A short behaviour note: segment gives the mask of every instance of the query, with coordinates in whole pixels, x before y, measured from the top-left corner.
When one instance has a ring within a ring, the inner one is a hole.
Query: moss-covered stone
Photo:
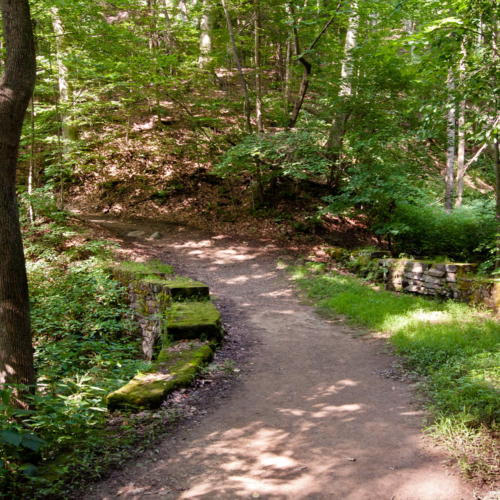
[[[209,287],[201,282],[177,280],[166,281],[163,287],[164,293],[169,295],[174,300],[178,301],[188,299],[205,299],[209,298]]]
[[[167,334],[175,340],[186,339],[194,339],[198,338],[210,340],[221,341],[223,337],[221,315],[212,303],[208,302],[197,302],[177,303],[173,306],[166,323],[167,325]]]
[[[326,247],[328,248],[324,248],[325,253],[330,256],[332,260],[336,261],[340,261],[344,260],[345,256],[345,249],[340,247]]]
[[[192,345],[184,343],[187,349],[175,350],[179,343],[175,343],[162,351],[156,364],[147,373],[138,375],[132,379],[129,383],[108,395],[106,399],[107,406],[111,410],[133,408],[147,408],[154,409],[159,407],[169,394],[178,389],[188,387],[192,382],[200,368],[212,360],[215,347],[215,344]]]

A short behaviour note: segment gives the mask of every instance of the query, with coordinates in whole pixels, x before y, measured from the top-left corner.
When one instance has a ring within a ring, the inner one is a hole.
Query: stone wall
[[[439,263],[427,260],[401,259],[390,258],[388,252],[364,250],[351,251],[338,247],[328,247],[323,250],[335,261],[339,262],[349,270],[363,277],[376,282],[383,283],[386,290],[410,293],[446,299],[452,299],[475,305],[483,304],[497,312],[500,308],[500,283],[495,280],[475,275],[477,264],[463,263]]]
[[[164,326],[165,319],[163,313],[167,310],[171,299],[165,287],[160,284],[141,280],[141,276],[115,267],[112,271],[114,278],[121,282],[127,289],[129,306],[133,309],[134,313],[133,319],[138,323],[140,333],[142,337],[142,349],[143,357],[148,360],[152,359],[154,346],[157,339],[161,336]],[[160,274],[158,278],[163,278]]]
[[[380,272],[376,274],[382,277],[386,290],[397,291],[429,296],[440,297],[444,299],[453,299],[472,304],[483,304],[497,311],[500,303],[500,284],[493,280],[475,276],[476,265],[465,263],[437,263],[426,261],[419,261],[396,259],[376,259]]]

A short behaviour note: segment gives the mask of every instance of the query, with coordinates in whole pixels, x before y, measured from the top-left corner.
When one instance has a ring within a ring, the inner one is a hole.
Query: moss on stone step
[[[187,349],[176,350],[180,343],[175,343],[162,351],[156,364],[147,373],[138,375],[127,384],[116,391],[109,394],[106,399],[109,410],[139,408],[147,408],[154,409],[159,407],[169,394],[178,389],[188,387],[192,382],[200,368],[212,360],[216,345],[208,343],[191,345],[186,343]]]
[[[164,293],[168,294],[174,300],[178,301],[188,299],[208,299],[210,295],[209,292],[209,287],[203,283],[194,281],[174,280],[165,282],[163,289]]]
[[[174,304],[167,320],[167,335],[171,337],[175,340],[186,339],[194,339],[199,338],[209,340],[222,341],[223,336],[221,315],[212,303],[208,302],[196,302],[178,303]]]

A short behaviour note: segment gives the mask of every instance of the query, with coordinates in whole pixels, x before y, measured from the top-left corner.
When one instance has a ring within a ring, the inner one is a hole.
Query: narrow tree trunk
[[[455,122],[456,118],[455,113],[455,107],[453,103],[455,86],[453,71],[450,68],[447,84],[450,96],[449,99],[450,107],[448,113],[447,136],[447,162],[445,180],[446,187],[445,188],[445,209],[451,211],[453,207],[454,176],[455,154]]]
[[[212,31],[213,27],[212,14],[212,8],[210,0],[203,0],[203,6],[200,24],[200,56],[198,62],[200,69],[205,69],[211,61],[212,39]]]
[[[255,57],[256,79],[256,117],[258,133],[264,132],[262,110],[262,86],[261,65],[260,42],[261,21],[260,10],[260,0],[254,0],[255,10]]]
[[[28,195],[31,197],[33,190],[34,164],[35,136],[35,129],[34,125],[35,121],[34,102],[34,96],[32,96],[31,103],[31,135],[30,154],[29,161],[28,184]],[[29,217],[31,224],[34,220],[33,204],[30,198],[29,205]]]
[[[460,101],[458,124],[458,133],[459,139],[458,143],[457,166],[457,173],[456,192],[455,207],[459,207],[462,205],[463,197],[463,192],[465,172],[464,168],[465,166],[465,148],[466,144],[465,127],[465,122],[466,104],[465,100]]]
[[[465,172],[465,154],[466,138],[465,134],[466,108],[466,103],[465,99],[462,99],[459,106],[458,131],[459,140],[458,142],[457,165],[457,172],[456,191],[455,206],[457,207],[461,206],[463,198],[463,192]],[[465,65],[467,53],[466,48],[467,38],[464,36],[462,43],[462,56],[459,68],[460,74],[460,80],[463,81],[465,74],[466,67]]]
[[[293,31],[295,51],[297,58],[304,68],[302,80],[300,86],[298,95],[295,101],[291,116],[289,122],[288,127],[292,129],[295,125],[303,105],[309,84],[309,78],[311,73],[312,65],[301,55],[297,28],[296,27],[295,13],[293,3],[290,1],[289,6],[293,24]],[[312,50],[334,20],[342,4],[342,0],[340,0],[334,15],[325,25],[320,33],[313,42],[307,51],[308,53]]]
[[[286,45],[285,71],[284,108],[286,114],[288,114],[288,109],[290,90],[291,68],[292,61],[291,63],[292,46],[290,40],[286,40]]]
[[[494,149],[494,165],[495,173],[496,205],[496,211],[497,233],[497,239],[499,238],[498,234],[500,234],[500,168],[499,161],[500,163],[499,152],[498,131],[496,130],[494,134],[494,141],[493,145]],[[496,270],[500,268],[500,241],[497,241],[495,268]]]
[[[183,22],[183,23],[187,23],[188,19],[187,12],[187,8],[186,4],[184,0],[179,0],[179,4],[178,2],[180,13],[181,11],[181,18]]]
[[[58,109],[58,113],[61,124],[61,130],[58,139],[62,144],[62,149],[60,146],[60,202],[61,210],[64,210],[64,166],[68,157],[71,142],[76,139],[76,131],[74,127],[71,123],[71,117],[68,113],[69,106],[72,99],[72,91],[68,77],[68,69],[63,60],[65,44],[64,41],[64,31],[57,7],[51,8],[52,16],[52,23],[54,32],[56,36],[55,44],[56,52],[56,61],[58,76],[58,80],[59,96],[56,102],[56,106]]]
[[[242,69],[238,56],[231,22],[228,9],[225,0],[221,0],[225,14],[227,23],[228,31],[230,36],[233,52],[233,56],[238,69],[240,79],[244,94],[245,102],[245,111],[246,121],[248,133],[252,134],[252,129],[250,117],[250,106],[249,95],[247,86],[246,81],[244,77]]]
[[[353,70],[352,51],[356,46],[357,40],[357,34],[359,23],[359,17],[357,11],[358,6],[355,0],[351,6],[351,13],[349,17],[348,26],[344,47],[344,56],[342,61],[339,97],[346,97],[352,95],[352,83],[351,79]],[[342,152],[342,146],[347,114],[343,108],[335,113],[332,122],[327,143],[327,147],[331,152],[331,168],[327,179],[330,186],[337,184],[340,170],[340,164]]]
[[[52,8],[53,29],[56,36],[55,46],[56,48],[56,61],[58,74],[59,102],[61,110],[63,149],[65,155],[68,153],[70,141],[76,140],[76,129],[71,123],[71,117],[68,112],[72,99],[72,88],[69,81],[68,73],[68,69],[63,60],[65,47],[64,34],[63,26],[57,8]]]
[[[0,82],[0,173],[0,384],[9,383],[34,384],[33,354],[28,287],[20,226],[15,182],[18,152],[24,116],[34,89],[36,74],[36,65],[34,41],[28,0],[0,0],[0,6],[6,51],[5,69]]]

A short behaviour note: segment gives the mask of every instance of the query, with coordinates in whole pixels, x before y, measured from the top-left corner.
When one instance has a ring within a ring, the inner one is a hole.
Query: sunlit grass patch
[[[477,453],[477,444],[486,442],[485,434],[497,429],[497,424],[500,420],[500,325],[488,311],[451,301],[443,302],[426,298],[376,290],[353,277],[335,273],[315,274],[303,265],[288,268],[298,285],[319,308],[332,314],[339,314],[354,322],[367,326],[373,331],[387,333],[398,354],[405,356],[408,368],[417,372],[424,377],[429,411],[430,432],[443,441],[452,450],[463,470],[469,473],[490,470],[487,457]]]

